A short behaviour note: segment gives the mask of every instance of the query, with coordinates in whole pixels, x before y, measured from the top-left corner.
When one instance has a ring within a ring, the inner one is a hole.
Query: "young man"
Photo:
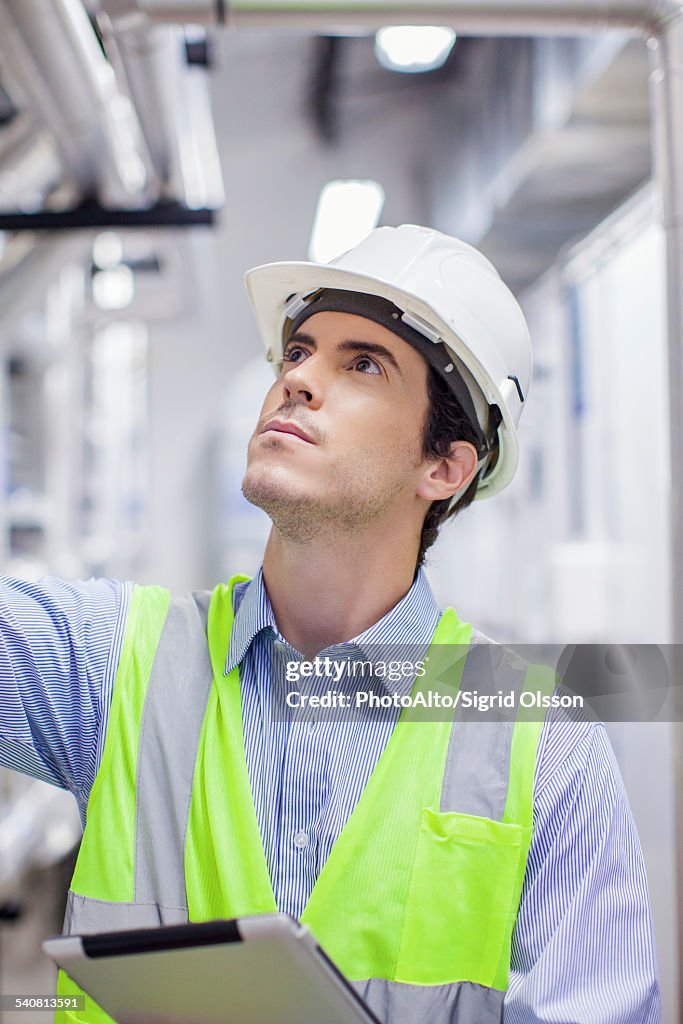
[[[509,483],[517,461],[516,427],[530,381],[531,362],[527,326],[513,297],[480,252],[424,227],[381,228],[332,265],[274,264],[249,272],[248,289],[276,376],[250,441],[243,494],[267,512],[273,524],[261,567],[252,581],[239,576],[212,591],[172,600],[164,589],[94,581],[84,584],[6,582],[3,604],[3,700],[0,706],[0,762],[73,790],[87,824],[69,895],[65,931],[75,933],[284,910],[304,920],[381,1020],[388,1022],[655,1024],[661,1017],[650,911],[642,857],[624,791],[603,726],[588,719],[532,721],[518,714],[485,723],[449,712],[417,720],[396,701],[386,713],[320,717],[274,714],[288,685],[285,668],[319,656],[308,694],[331,690],[319,660],[374,659],[402,644],[422,652],[425,678],[416,670],[392,684],[373,681],[378,692],[405,698],[441,685],[441,691],[553,688],[549,675],[508,657],[449,610],[440,612],[420,566],[443,518]],[[67,1019],[93,1022],[109,1019],[92,1005]],[[348,673],[339,685],[349,699],[358,689]],[[59,992],[79,991],[63,974]]]

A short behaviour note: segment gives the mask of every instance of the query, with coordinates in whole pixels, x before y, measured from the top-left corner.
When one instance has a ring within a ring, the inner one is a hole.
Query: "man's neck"
[[[335,536],[334,542],[321,537],[301,544],[285,540],[273,527],[266,548],[263,561],[263,578],[279,630],[288,642],[305,656],[310,657],[332,644],[346,641],[363,632],[382,618],[406,595],[413,582],[417,552],[414,543],[387,545],[386,538],[363,535],[353,537]]]

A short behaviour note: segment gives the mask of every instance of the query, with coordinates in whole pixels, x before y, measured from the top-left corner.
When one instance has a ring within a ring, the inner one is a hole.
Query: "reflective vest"
[[[477,721],[456,711],[430,713],[405,707],[354,809],[323,866],[300,918],[379,1018],[387,1024],[487,1024],[500,1021],[509,974],[511,938],[519,904],[531,834],[534,766],[541,724],[516,701],[518,709],[503,721]],[[223,675],[233,621],[232,587],[248,577],[236,576],[226,585],[173,600],[163,587],[133,587],[101,763],[88,801],[86,825],[68,896],[63,933],[76,934],[253,915],[277,910],[259,830],[245,757],[239,671]],[[412,693],[434,691],[455,695],[459,688],[485,693],[553,690],[554,675],[542,666],[531,666],[474,631],[449,608],[441,616],[426,657],[426,675],[416,677]],[[111,1018],[87,996],[85,1011],[56,1013],[57,1022],[111,1023]],[[83,994],[76,984],[60,970],[57,994]]]

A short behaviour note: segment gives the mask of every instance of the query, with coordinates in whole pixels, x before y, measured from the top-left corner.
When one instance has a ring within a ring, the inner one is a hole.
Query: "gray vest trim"
[[[184,852],[194,771],[202,725],[213,677],[206,632],[210,592],[201,592],[171,601],[154,661],[142,716],[137,771],[137,806],[134,899],[143,904],[155,904],[162,893],[164,904],[178,908],[187,906],[184,872]]]
[[[469,982],[464,982],[434,986],[424,986],[410,985],[375,978],[350,983],[380,1020],[392,1024],[502,1024],[504,993]]]
[[[484,817],[498,821],[502,821],[508,790],[511,746],[517,708],[495,709],[495,718],[482,720],[481,712],[458,705],[451,728],[439,810]],[[526,673],[526,664],[502,645],[496,644],[474,629],[461,680],[460,690],[494,695],[501,689],[505,694],[514,691],[517,696],[522,692]]]
[[[157,927],[161,925],[188,923],[188,913],[185,907],[169,907],[154,903],[128,903],[103,901],[82,896],[70,890],[68,893],[63,930],[64,934],[88,934],[98,932]]]

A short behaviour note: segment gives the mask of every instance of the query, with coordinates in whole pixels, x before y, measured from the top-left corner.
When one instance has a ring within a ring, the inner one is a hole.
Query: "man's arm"
[[[72,582],[49,577],[34,584],[0,576],[0,764],[69,790],[84,804],[93,782],[100,757],[131,587],[127,584],[105,579]]]
[[[642,852],[619,770],[603,724],[592,722],[556,722],[545,723],[539,748],[534,799],[534,829],[519,913],[513,937],[510,985],[505,1001],[505,1024],[660,1024],[661,1008],[652,919]]]

